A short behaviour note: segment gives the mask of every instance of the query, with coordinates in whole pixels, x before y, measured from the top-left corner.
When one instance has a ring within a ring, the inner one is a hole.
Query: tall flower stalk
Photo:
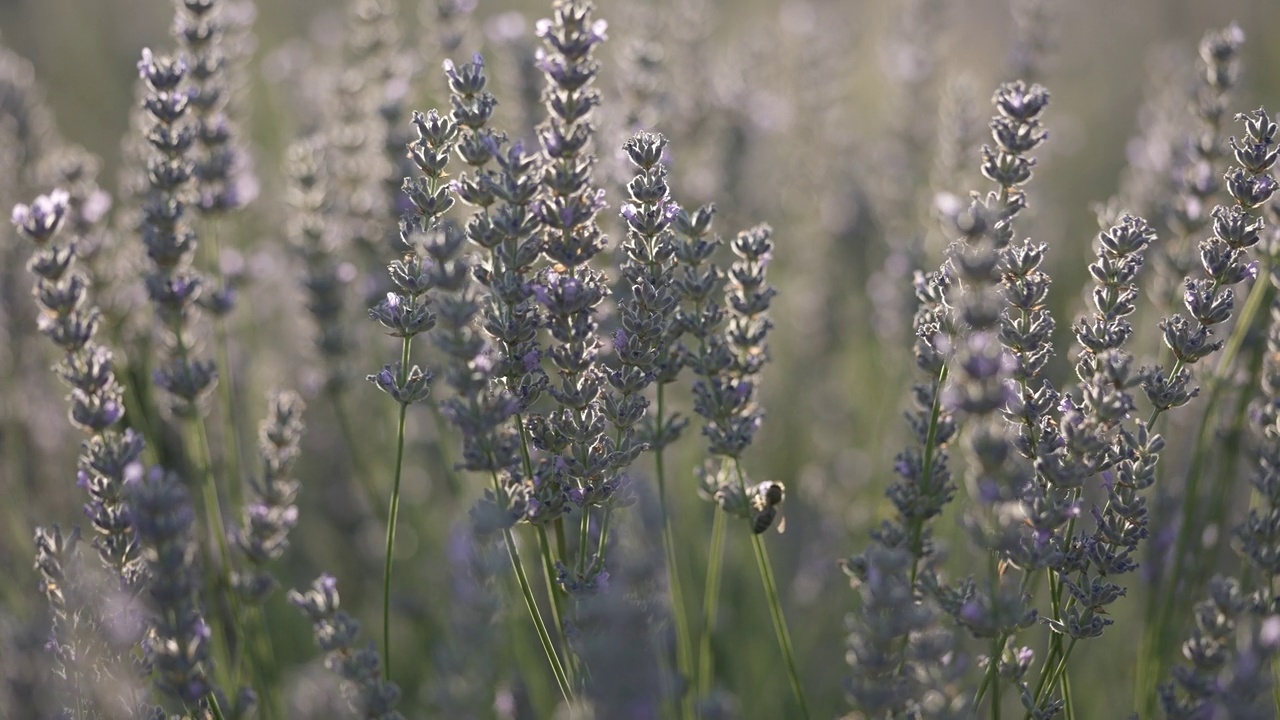
[[[666,415],[664,386],[675,380],[682,366],[677,341],[681,331],[677,315],[680,297],[676,288],[676,242],[672,224],[680,215],[680,208],[671,200],[663,158],[668,141],[660,135],[639,132],[627,141],[623,149],[637,173],[627,185],[629,202],[620,209],[627,226],[627,238],[621,246],[627,257],[622,267],[623,281],[630,289],[620,302],[621,326],[614,334],[614,351],[622,367],[610,375],[610,383],[618,395],[610,398],[608,411],[615,426],[621,429],[641,423],[643,443],[654,452],[668,584],[676,641],[676,669],[684,683],[694,679],[692,639],[681,583],[676,542],[667,492],[664,449],[676,440],[685,422],[676,415]],[[646,417],[644,396],[640,394],[649,384],[657,384],[655,412]],[[693,713],[693,692],[682,693],[682,713],[687,717]]]
[[[770,356],[765,340],[773,322],[766,315],[776,291],[766,280],[766,269],[773,255],[772,229],[764,224],[738,234],[729,245],[739,259],[729,268],[724,293],[727,321],[721,334],[707,334],[701,353],[693,361],[700,378],[694,385],[695,410],[704,418],[703,432],[711,455],[724,460],[721,471],[714,475],[714,487],[703,486],[717,504],[716,515],[739,519],[747,527],[779,647],[782,653],[791,688],[804,718],[810,716],[771,562],[761,535],[775,524],[784,496],[783,484],[771,481],[749,484],[741,465],[741,455],[750,447],[763,420],[763,411],[756,398],[760,372]],[[722,560],[713,556],[709,562],[717,564]]]
[[[370,317],[384,327],[390,336],[401,338],[400,359],[366,378],[399,404],[395,464],[388,513],[383,585],[383,635],[386,676],[390,678],[391,662],[390,599],[394,546],[399,510],[404,459],[407,410],[410,405],[425,400],[430,391],[431,374],[415,364],[411,366],[412,339],[434,327],[437,318],[429,307],[432,276],[423,273],[423,268],[431,263],[416,243],[425,232],[434,228],[440,218],[455,203],[443,178],[458,132],[456,122],[433,111],[427,115],[414,113],[413,123],[418,136],[409,146],[410,155],[421,172],[421,178],[405,178],[404,189],[416,211],[404,218],[400,237],[408,252],[387,267],[395,289],[369,311]]]
[[[442,413],[462,430],[463,469],[488,473],[493,482],[492,499],[508,552],[530,614],[563,695],[572,697],[574,664],[567,640],[562,588],[557,585],[554,558],[545,527],[552,518],[559,519],[563,501],[531,504],[526,519],[540,518],[536,525],[553,625],[565,654],[557,651],[527,579],[511,527],[515,520],[511,512],[537,484],[523,414],[545,385],[537,342],[538,318],[527,274],[541,247],[535,231],[539,224],[531,209],[538,187],[534,179],[536,165],[519,144],[503,150],[505,139],[487,126],[498,102],[488,90],[483,58],[477,54],[472,62],[459,67],[447,60],[444,66],[451,93],[452,116],[460,128],[457,154],[470,169],[450,185],[461,202],[476,208],[463,231],[450,223],[426,245],[452,295],[441,307],[446,331],[437,341],[450,360],[449,383],[458,394],[442,403]],[[485,251],[474,265],[456,258],[466,240]],[[473,279],[490,292],[478,299],[471,283]],[[487,167],[495,161],[500,169],[495,171]]]

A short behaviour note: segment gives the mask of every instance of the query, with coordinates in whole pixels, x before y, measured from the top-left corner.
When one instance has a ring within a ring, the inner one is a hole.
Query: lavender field
[[[0,5],[0,207],[12,208],[0,250],[0,720],[396,718],[609,720],[1278,719],[1280,714],[1280,183],[1280,5],[1266,0],[972,0],[323,0],[20,0]]]

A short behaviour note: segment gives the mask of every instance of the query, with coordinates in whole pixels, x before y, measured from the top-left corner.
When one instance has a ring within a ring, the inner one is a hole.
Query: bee
[[[772,505],[767,505],[757,511],[753,519],[752,529],[755,534],[761,534],[767,531],[774,522],[778,514],[777,506]]]
[[[781,483],[766,481],[756,486],[752,503],[755,513],[752,524],[754,533],[760,534],[766,531],[777,521],[777,526],[779,534],[785,532],[785,517],[780,518],[779,507],[785,498],[785,488]]]
[[[762,495],[769,506],[776,506],[781,504],[785,497],[785,488],[781,483],[773,482],[763,483],[764,487]]]

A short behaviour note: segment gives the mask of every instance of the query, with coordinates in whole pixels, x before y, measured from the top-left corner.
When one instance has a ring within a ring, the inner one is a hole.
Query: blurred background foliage
[[[655,40],[664,63],[657,93],[672,98],[650,128],[672,137],[675,197],[686,207],[716,199],[724,235],[763,220],[777,229],[774,361],[765,371],[766,424],[748,463],[754,478],[787,483],[787,533],[770,536],[802,667],[818,716],[828,717],[842,709],[843,617],[854,601],[835,559],[863,549],[869,529],[883,517],[894,455],[908,442],[901,416],[911,384],[909,262],[894,251],[920,241],[933,268],[941,257],[930,209],[936,193],[985,189],[971,150],[948,185],[938,186],[940,107],[965,108],[983,143],[991,91],[1017,67],[1015,9],[1002,0],[850,0],[694,2],[597,0],[598,15],[611,21],[601,82],[611,105],[635,85],[633,39]],[[1046,48],[1033,65],[1054,98],[1045,122],[1049,130],[1019,233],[1049,244],[1060,336],[1083,307],[1087,260],[1097,225],[1093,206],[1121,192],[1129,164],[1142,161],[1141,131],[1168,119],[1141,112],[1146,102],[1191,85],[1196,44],[1204,31],[1237,21],[1246,33],[1243,80],[1230,111],[1245,111],[1280,98],[1280,3],[1264,0],[1075,0],[1043,3]],[[282,164],[286,145],[325,108],[306,102],[309,65],[337,55],[347,29],[344,6],[334,0],[260,0],[254,31],[257,42],[247,125],[262,193],[248,213],[223,230],[223,242],[246,256],[252,281],[232,323],[246,428],[263,415],[266,389],[288,385],[314,397],[319,380],[308,319],[295,289],[299,270],[283,248]],[[0,43],[29,60],[62,136],[102,158],[101,185],[114,192],[134,99],[140,48],[170,48],[171,5],[161,0],[5,0],[0,3]],[[484,483],[466,480],[454,494],[443,470],[457,442],[424,411],[415,412],[405,525],[398,541],[397,625],[418,680],[405,682],[406,707],[427,702],[460,604],[459,555],[447,551]],[[0,615],[13,638],[41,622],[42,603],[30,565],[30,533],[34,524],[76,523],[82,501],[74,485],[74,434],[66,425],[62,393],[49,375],[18,387],[20,372],[6,376],[5,420],[26,427],[22,461],[9,443],[0,469]],[[302,518],[282,577],[287,587],[302,587],[322,569],[340,577],[349,609],[376,626],[382,529],[350,494],[350,465],[327,408],[315,402],[300,464]],[[785,718],[790,702],[744,543],[730,548],[720,646],[723,687],[740,696],[743,717]],[[1102,647],[1075,659],[1078,687],[1105,688],[1080,700],[1083,717],[1121,717],[1128,706],[1130,655],[1137,643],[1120,621]],[[496,66],[548,11],[547,3],[480,1],[457,52],[459,62],[482,49]],[[698,602],[711,507],[695,498],[693,471],[702,456],[701,440],[692,432],[678,448],[677,534],[688,558],[685,584]],[[429,3],[402,3],[402,32],[424,55],[412,108],[443,107],[446,99]],[[317,658],[306,623],[277,596],[269,609],[282,665],[298,667]],[[369,388],[354,389],[369,454],[388,465],[392,408]],[[639,511],[621,522],[636,552],[634,592],[643,592],[644,558],[659,565],[657,523]],[[544,673],[523,614],[505,616],[517,639],[497,654]],[[52,351],[11,338],[6,366],[48,366]],[[610,163],[626,132],[616,118],[603,129],[596,151]],[[368,372],[375,370],[392,349],[364,329]],[[519,107],[518,92],[498,70],[495,92],[507,113]],[[304,699],[322,680],[291,670],[286,681]],[[528,678],[534,707],[546,707],[550,676]],[[1155,349],[1155,317],[1135,321],[1147,350]],[[616,171],[608,195],[615,211],[622,197]],[[1069,374],[1069,357],[1058,353],[1054,377]],[[25,294],[23,273],[8,272],[19,288],[5,297]],[[956,556],[966,549],[960,531],[951,527]],[[47,188],[23,186],[9,204]]]

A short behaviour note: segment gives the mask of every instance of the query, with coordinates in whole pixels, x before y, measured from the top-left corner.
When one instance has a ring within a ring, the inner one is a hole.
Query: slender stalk
[[[703,600],[703,625],[701,630],[699,656],[698,683],[699,697],[704,698],[710,696],[714,672],[713,635],[716,624],[724,545],[727,524],[725,511],[716,504],[714,514]]]
[[[807,719],[811,717],[796,665],[792,643],[782,608],[770,559],[760,533],[751,532],[751,537],[759,571],[765,590],[775,631],[788,673],[793,693],[800,706],[803,717]],[[733,463],[739,486],[745,497],[746,490],[745,481],[739,461],[735,457]]]
[[[565,701],[572,704],[573,691],[539,610],[510,529],[504,527],[503,531],[505,544],[523,596],[541,643]],[[501,487],[496,472],[491,475],[495,492],[501,497]]]
[[[752,533],[751,536],[758,566],[764,584],[776,635],[783,655],[793,693],[800,706],[802,715],[806,720],[811,717],[802,685],[797,670],[793,646],[782,608],[770,560],[762,538],[760,534]]]
[[[278,676],[278,666],[271,635],[264,610],[260,605],[253,609],[253,615],[259,631],[255,633],[255,640],[261,663],[259,667],[264,671],[263,682],[266,699],[261,705],[268,719],[287,717],[280,705],[281,698],[278,692],[278,684],[270,681]]]
[[[590,506],[584,506],[582,509],[582,516],[579,529],[579,540],[577,564],[578,573],[585,576],[586,566],[586,557],[589,541],[590,517],[591,517]]]
[[[678,672],[686,683],[694,677],[692,641],[680,577],[673,527],[666,492],[664,447],[660,444],[655,451],[655,466],[663,531],[663,544],[666,557],[671,606],[676,634],[676,664]],[[655,432],[656,437],[661,439],[663,431],[665,385],[659,384],[657,390]],[[681,713],[684,718],[695,717],[693,695],[686,687],[681,697]]]
[[[993,681],[992,688],[992,694],[993,694],[990,713],[992,720],[1000,720],[1002,700],[1001,697],[1001,684],[997,681]],[[991,655],[989,659],[986,675],[993,676],[993,669],[998,667],[1000,656],[1004,641],[1002,637],[998,637],[993,640]]]
[[[228,661],[241,651],[239,638],[243,637],[239,624],[240,610],[237,596],[231,589],[231,558],[228,540],[212,465],[209,439],[203,416],[196,413],[193,426],[202,478],[201,486],[210,531],[214,536],[219,549],[221,569],[210,567],[210,571],[216,573],[215,598],[225,593],[231,607],[229,618],[225,612],[220,613],[224,623],[223,634],[227,644]],[[219,601],[218,606],[223,607]]]
[[[563,515],[556,518],[554,524],[556,544],[556,550],[562,561],[568,557],[567,550],[567,540]]]
[[[551,604],[552,617],[565,651],[566,669],[571,677],[576,673],[573,664],[573,654],[569,649],[564,631],[564,616],[563,601],[555,580],[556,575],[549,537],[544,526],[540,525],[536,527],[542,561],[542,565],[547,594]]]
[[[564,651],[566,671],[569,677],[576,680],[579,670],[576,657],[569,645],[564,623],[565,613],[563,605],[564,599],[557,586],[554,558],[545,526],[538,526],[537,530],[543,563],[544,580],[549,598],[552,604],[553,619]],[[527,432],[521,412],[515,415],[516,426],[519,433],[522,463],[526,477],[532,478],[534,473]],[[565,542],[562,517],[556,517],[555,522],[559,557],[563,563],[565,556]]]
[[[407,404],[400,403],[397,431],[397,446],[393,487],[389,504],[384,568],[383,611],[384,669],[384,677],[390,680],[392,662],[390,636],[390,589],[393,559],[393,550],[399,510],[401,480],[402,476],[406,429]],[[402,344],[399,385],[403,386],[407,377],[411,345],[411,338],[404,338]]]
[[[237,420],[236,386],[230,351],[230,338],[225,317],[218,315],[215,319],[215,334],[217,361],[222,377],[221,385],[224,393],[224,432],[226,447],[226,466],[237,476],[243,476],[246,465],[241,454],[240,430]],[[212,267],[217,267],[221,254],[217,220],[209,222],[209,234],[210,262]],[[232,482],[230,488],[232,505],[237,508],[243,505],[243,500],[240,483]]]
[[[221,709],[216,693],[211,692],[207,697],[213,714],[216,720],[225,720],[225,717]]]

